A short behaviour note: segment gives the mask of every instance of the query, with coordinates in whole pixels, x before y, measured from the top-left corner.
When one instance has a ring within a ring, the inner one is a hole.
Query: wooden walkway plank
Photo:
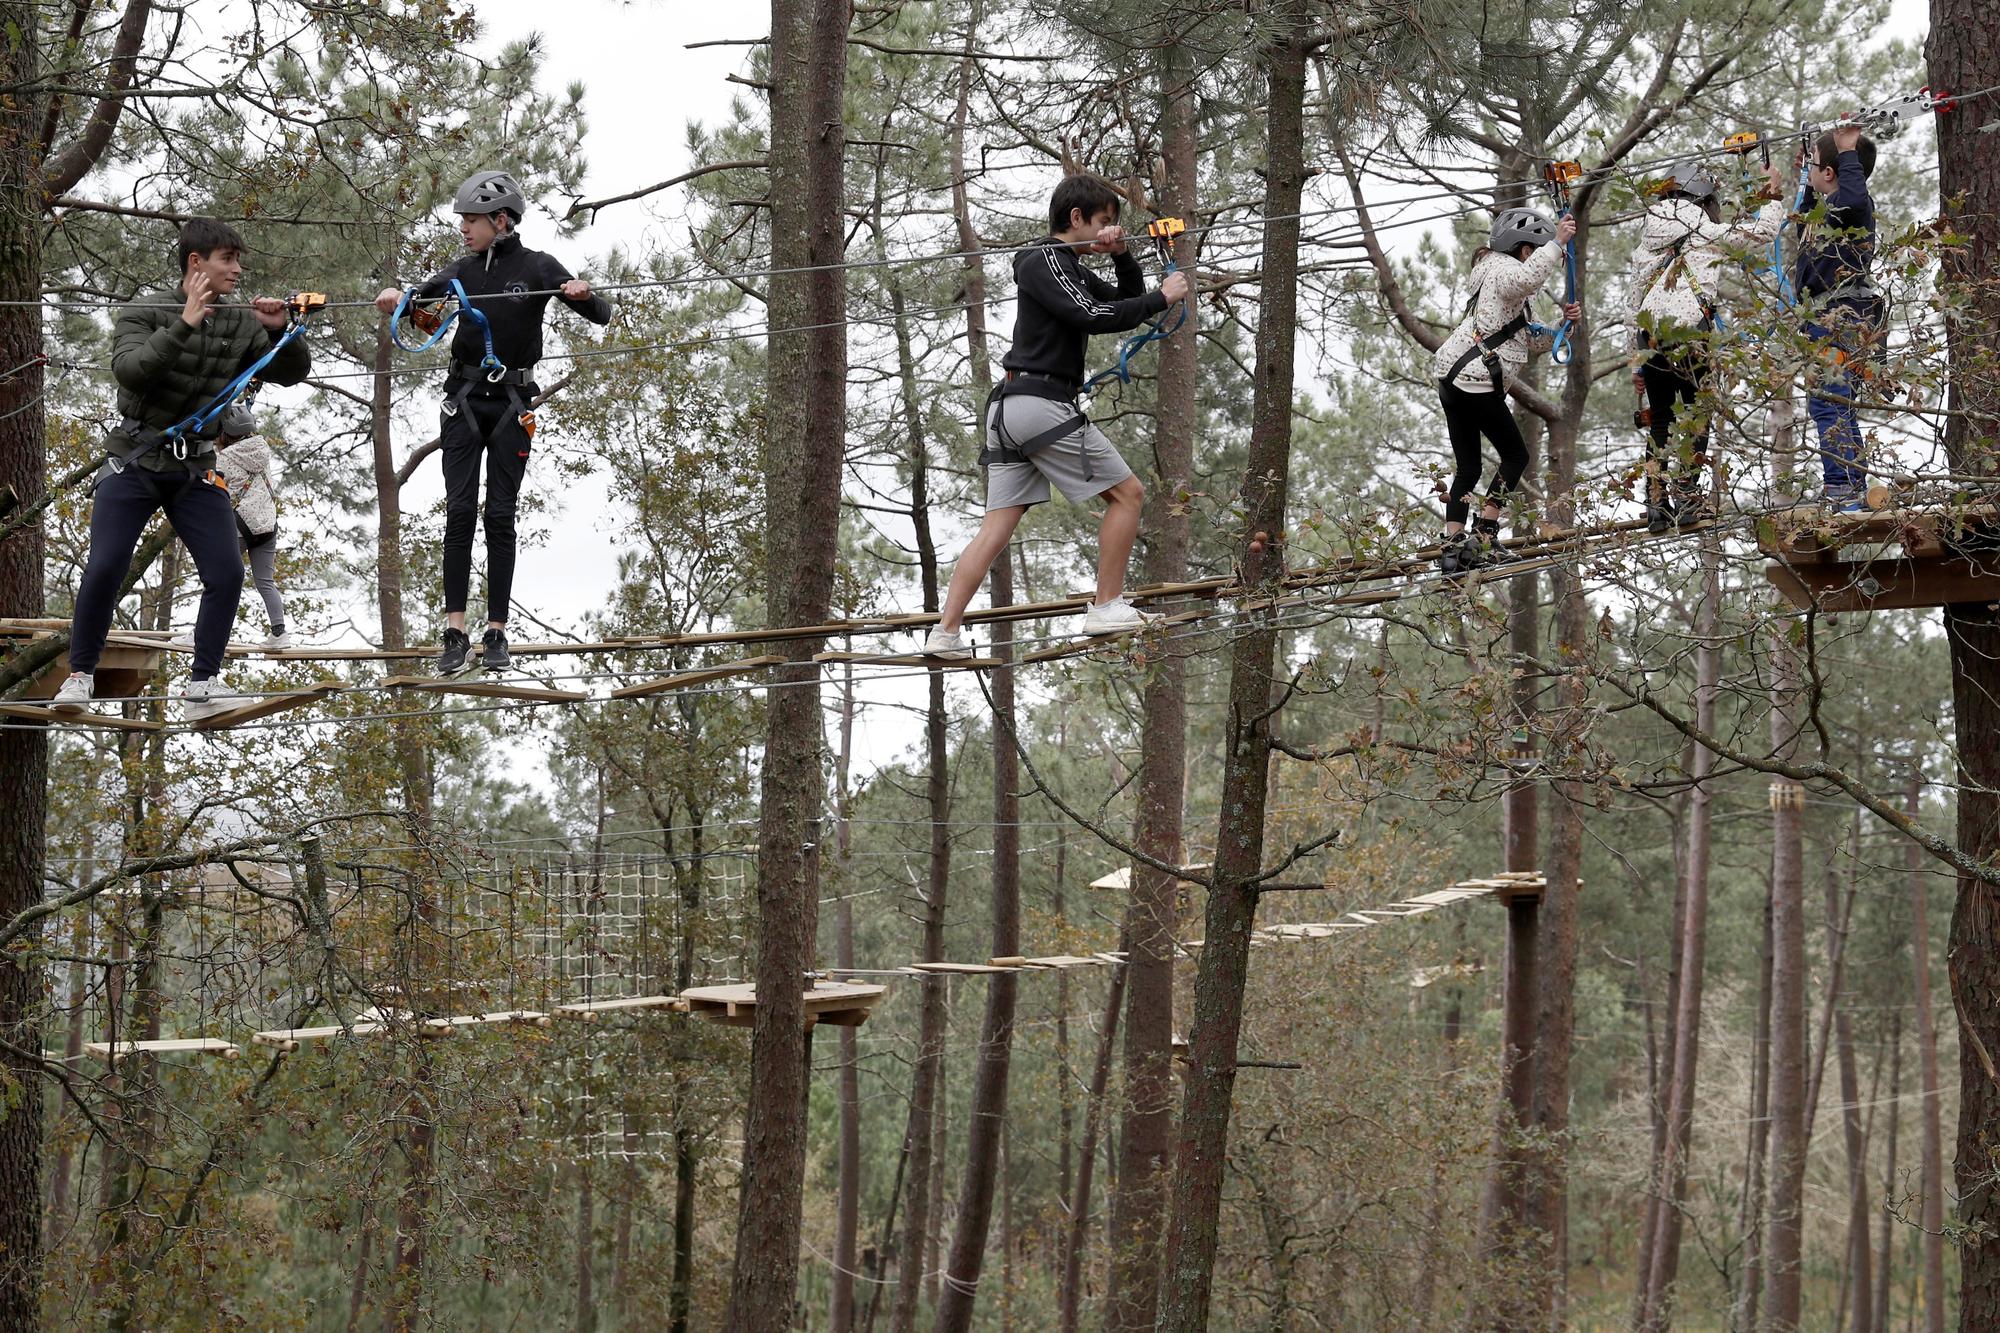
[[[252,1034],[252,1042],[286,1052],[296,1052],[303,1043],[347,1036],[358,1037],[376,1035],[389,1029],[387,1024],[375,1021],[354,1022],[345,1027],[334,1025],[257,1032]]]
[[[199,731],[225,730],[248,722],[316,703],[344,689],[341,681],[323,680],[310,686],[254,700],[243,706],[200,719],[192,723],[193,729]]]
[[[595,1023],[602,1014],[660,1009],[687,1012],[686,1004],[679,997],[662,994],[580,1002],[556,1006],[552,1012],[557,1017]]]
[[[699,668],[613,690],[610,697],[620,699],[644,697],[763,669],[786,660],[782,655],[768,654],[756,657]]]
[[[211,1054],[226,1059],[236,1059],[241,1049],[233,1043],[215,1038],[173,1038],[161,1039],[85,1043],[85,1052],[114,1063],[138,1054],[167,1054],[178,1053]]]
[[[77,713],[57,712],[47,705],[7,702],[0,704],[0,715],[21,718],[77,728],[137,732],[150,732],[162,730],[165,724],[151,719],[127,718],[114,714],[86,711]],[[99,700],[95,702],[117,702],[113,700]]]
[[[382,687],[393,689],[449,693],[527,701],[566,702],[582,702],[592,698],[588,692],[560,689],[544,685],[518,684],[503,680],[489,680],[472,677],[464,679],[450,679],[422,676],[399,675],[383,679]]]

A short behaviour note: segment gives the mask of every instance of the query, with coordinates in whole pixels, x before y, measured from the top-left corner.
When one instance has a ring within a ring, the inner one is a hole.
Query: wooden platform
[[[886,993],[886,987],[861,983],[820,981],[805,991],[804,1001],[807,1023],[859,1027]],[[681,995],[692,1013],[717,1024],[748,1027],[755,1022],[756,988],[752,983],[692,988]]]
[[[118,1061],[140,1054],[175,1054],[182,1053],[214,1055],[224,1059],[236,1059],[241,1049],[233,1043],[215,1038],[178,1038],[108,1042],[91,1042],[84,1044],[86,1053],[102,1058],[115,1065]]]
[[[2000,602],[2000,507],[1984,503],[1975,505],[1893,508],[1850,514],[1831,514],[1815,509],[1799,509],[1761,519],[1757,527],[1758,546],[1770,559],[1765,578],[1794,606],[1828,612],[1925,608],[1955,603]]]
[[[447,693],[525,701],[564,702],[583,702],[591,697],[588,692],[559,689],[550,686],[472,676],[457,678],[399,675],[382,680],[383,687],[393,689]]]
[[[355,1021],[347,1026],[331,1025],[257,1032],[252,1034],[253,1043],[286,1052],[295,1052],[305,1043],[349,1036],[358,1037],[376,1035],[386,1030],[388,1025],[382,1021]]]

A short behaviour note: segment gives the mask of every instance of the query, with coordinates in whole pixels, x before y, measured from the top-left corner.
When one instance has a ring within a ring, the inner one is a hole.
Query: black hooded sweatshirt
[[[554,256],[527,248],[513,232],[496,239],[485,253],[467,253],[417,288],[416,299],[437,299],[450,293],[450,281],[455,278],[490,323],[495,355],[511,371],[531,371],[543,354],[543,319],[550,297],[548,293],[573,277]],[[477,320],[462,314],[455,326],[450,350],[454,361],[477,366],[485,354],[485,338]],[[595,293],[582,302],[554,296],[588,321],[601,325],[608,324],[613,310],[604,297]],[[486,384],[481,376],[474,384],[475,394],[505,394],[502,386]]]
[[[1130,252],[1111,256],[1117,280],[1115,287],[1085,268],[1070,244],[1051,235],[1015,253],[1013,264],[1017,290],[1017,314],[1013,341],[1001,363],[1009,371],[1038,373],[1079,385],[1084,378],[1086,345],[1090,335],[1131,330],[1166,308],[1166,301],[1159,291],[1147,291],[1141,265]]]

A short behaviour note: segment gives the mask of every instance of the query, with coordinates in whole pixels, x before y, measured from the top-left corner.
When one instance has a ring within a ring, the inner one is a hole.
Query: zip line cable
[[[1007,255],[1033,248],[1034,244],[988,247],[976,251],[954,250],[922,255],[838,261],[826,264],[770,267],[709,274],[695,274],[592,285],[593,293],[679,288],[713,283],[838,271],[845,272],[885,269]],[[1856,113],[1865,128],[1869,116],[1900,119],[1903,111],[1931,110],[1943,115],[1960,105],[2000,93],[2000,84],[1963,94],[1937,95],[1933,107],[1919,105],[1929,90]],[[1635,174],[1651,168],[1668,167],[1737,152],[1733,147],[1699,149],[1584,169],[1579,179],[1585,183],[1608,178],[1614,173]],[[1184,229],[1186,235],[1201,235],[1216,231],[1260,229],[1281,221],[1300,221],[1357,212],[1362,206],[1356,203],[1239,220],[1221,220]],[[1542,176],[1531,179],[1500,181],[1486,186],[1442,187],[1436,192],[1367,205],[1371,208],[1388,208],[1452,198],[1471,199],[1540,187]],[[123,309],[137,303],[106,300],[85,302],[10,300],[0,306],[36,306],[72,310]],[[1771,131],[1768,138],[1779,143],[1841,122],[1814,120]],[[488,299],[562,295],[559,288],[469,297],[468,304]],[[373,299],[329,300],[328,309],[355,309],[373,307]],[[157,308],[178,308],[178,304],[159,303]]]

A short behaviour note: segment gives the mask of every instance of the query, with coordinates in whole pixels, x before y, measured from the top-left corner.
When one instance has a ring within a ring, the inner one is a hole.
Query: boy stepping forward
[[[503,171],[480,171],[461,184],[452,203],[467,253],[416,289],[412,301],[436,301],[450,294],[456,279],[490,328],[493,353],[506,369],[492,372],[480,365],[488,348],[479,320],[462,317],[455,328],[441,414],[440,440],[446,491],[443,573],[447,626],[435,668],[440,675],[457,675],[475,666],[496,672],[512,665],[506,637],[516,550],[515,515],[535,431],[530,405],[539,392],[533,372],[543,353],[543,317],[553,292],[573,311],[596,325],[609,324],[611,305],[550,255],[524,247],[517,232],[527,205],[517,182]],[[470,640],[465,628],[474,526],[482,513],[479,498],[482,459],[487,473],[483,508],[487,550],[488,619],[478,662],[469,664]],[[376,298],[377,309],[393,315],[402,299],[398,288],[386,288]]]
[[[1100,524],[1096,596],[1083,621],[1085,635],[1125,633],[1159,617],[1135,609],[1123,596],[1126,570],[1141,518],[1143,488],[1109,440],[1077,408],[1089,335],[1129,331],[1188,295],[1188,279],[1179,271],[1168,275],[1159,289],[1148,293],[1140,264],[1127,250],[1118,193],[1096,177],[1072,174],[1060,182],[1050,200],[1050,235],[1016,253],[1013,264],[1018,296],[1014,341],[1003,359],[1005,378],[990,394],[986,411],[987,500],[984,520],[953,570],[938,625],[929,632],[922,654],[948,660],[967,660],[973,655],[962,634],[964,612],[995,559],[1002,555],[1027,509],[1050,499],[1051,482],[1074,505],[1102,495],[1107,506]],[[1108,283],[1082,266],[1082,254],[1110,254],[1117,283]]]
[[[83,713],[93,697],[93,677],[140,534],[153,515],[163,509],[194,560],[203,589],[193,640],[191,677],[180,696],[187,721],[210,717],[237,703],[217,678],[242,589],[242,566],[235,515],[216,457],[219,420],[193,423],[169,439],[164,432],[205,409],[284,337],[288,303],[264,296],[245,304],[226,302],[241,281],[244,241],[231,227],[215,219],[196,218],[184,225],[178,243],[179,282],[123,308],[115,324],[112,365],[121,420],[104,441],[109,459],[95,486],[88,559],[77,590],[69,652],[72,671],[50,705],[57,712]],[[260,379],[285,386],[302,382],[311,370],[310,354],[302,337],[292,337],[260,373]]]
[[[1843,125],[1820,135],[1809,149],[1803,211],[1809,215],[1824,201],[1824,217],[1814,225],[1802,219],[1797,226],[1799,245],[1795,284],[1806,335],[1816,343],[1819,363],[1807,368],[1808,413],[1817,428],[1827,508],[1840,513],[1866,509],[1867,471],[1862,461],[1857,399],[1870,351],[1886,327],[1887,304],[1871,283],[1870,270],[1876,245],[1876,214],[1867,183],[1876,159],[1876,147],[1856,125]]]

